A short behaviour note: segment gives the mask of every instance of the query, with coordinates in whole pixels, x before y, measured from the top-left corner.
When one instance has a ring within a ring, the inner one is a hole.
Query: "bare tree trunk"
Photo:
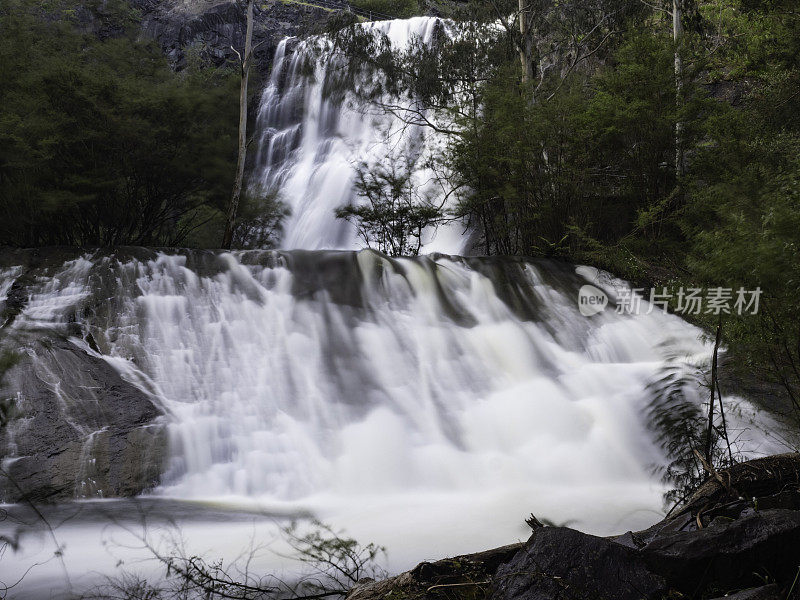
[[[529,13],[528,0],[519,0],[519,18],[521,38],[521,43],[519,49],[522,72],[522,83],[526,84],[532,81],[534,77],[534,71],[531,32],[531,19]]]
[[[237,170],[227,216],[226,225],[222,242],[222,248],[227,249],[231,248],[235,222],[238,210],[243,184],[247,145],[248,88],[249,73],[251,61],[252,47],[254,0],[248,0],[247,8],[246,33],[244,55],[240,56],[241,66],[240,107]]]
[[[679,111],[682,105],[683,85],[683,70],[681,54],[681,42],[683,35],[682,17],[681,13],[680,0],[673,0],[673,8],[672,12],[673,22],[673,36],[675,48],[674,53],[674,71],[676,90],[676,107]],[[678,117],[675,127],[675,166],[676,176],[680,177],[684,171],[683,142],[683,123]]]
[[[721,342],[722,322],[720,318],[717,329],[712,359],[711,372],[711,388],[709,409],[708,416],[707,431],[705,453],[705,458],[709,465],[713,465],[712,458],[713,443],[712,445],[714,414],[715,392],[718,388],[717,378],[718,358],[719,347]],[[721,411],[722,409],[722,401],[720,396]]]

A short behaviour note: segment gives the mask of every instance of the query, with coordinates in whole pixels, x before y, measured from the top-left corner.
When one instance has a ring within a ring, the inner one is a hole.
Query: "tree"
[[[800,267],[797,260],[800,244],[800,120],[797,109],[800,78],[800,17],[792,0],[746,0],[724,23],[730,39],[713,58],[729,70],[729,82],[745,90],[736,106],[718,102],[713,111],[707,111],[702,122],[704,144],[696,152],[687,168],[687,204],[679,219],[689,246],[687,266],[696,283],[733,289],[762,290],[757,314],[727,315],[723,342],[728,348],[728,367],[779,384],[785,391],[798,424],[800,420],[800,308]],[[703,319],[703,325],[714,325]]]
[[[534,65],[532,31],[532,25],[533,21],[532,17],[529,13],[532,7],[527,0],[519,0],[519,25],[521,40],[518,44],[522,71],[522,84],[526,85],[533,81],[534,75]]]
[[[373,247],[392,256],[417,255],[421,247],[424,231],[442,222],[444,217],[442,207],[435,205],[414,178],[415,159],[394,156],[381,163],[370,165],[363,163],[358,167],[354,188],[357,195],[364,203],[357,204],[351,203],[336,210],[336,217],[354,223],[360,236],[368,247]]]
[[[231,249],[236,219],[242,191],[246,158],[247,144],[248,92],[249,73],[252,60],[252,50],[254,0],[247,0],[246,19],[246,32],[244,52],[244,57],[239,53],[241,76],[239,102],[238,152],[236,172],[233,189],[227,215],[226,224],[222,240],[222,248]]]
[[[277,192],[267,192],[254,187],[243,195],[241,204],[236,221],[232,240],[234,247],[248,249],[270,248],[275,247],[279,240],[284,219],[290,214],[289,208],[281,201]]]
[[[683,100],[683,89],[684,71],[682,54],[684,41],[684,28],[685,10],[684,5],[688,4],[691,11],[697,15],[696,7],[693,0],[670,0],[671,9],[662,7],[657,4],[652,4],[646,0],[641,0],[645,5],[668,15],[671,19],[674,58],[675,98],[676,105],[679,111]],[[683,134],[684,124],[680,119],[675,122],[675,153],[674,162],[676,177],[681,177],[684,173],[684,145]]]
[[[44,19],[41,4],[32,0],[12,0],[0,9],[0,70],[4,83],[0,90],[0,239],[3,243],[27,246],[62,244],[105,246],[121,244],[144,245],[176,245],[188,243],[197,229],[206,223],[219,226],[230,180],[235,146],[232,133],[236,117],[228,102],[236,80],[226,70],[189,69],[180,74],[172,72],[158,46],[136,40],[133,22],[121,37],[102,39],[83,32],[75,24],[70,1],[49,3]],[[105,4],[107,10],[124,11],[112,2]],[[112,12],[121,19],[128,13]]]
[[[681,0],[673,0],[672,16],[673,28],[673,42],[675,47],[674,54],[674,68],[676,99],[676,103],[679,109],[682,100],[683,78],[683,64],[681,54],[681,46],[683,39],[683,30],[681,4]],[[683,173],[684,169],[683,148],[683,125],[680,120],[676,120],[675,129],[675,166],[676,176],[680,177]]]

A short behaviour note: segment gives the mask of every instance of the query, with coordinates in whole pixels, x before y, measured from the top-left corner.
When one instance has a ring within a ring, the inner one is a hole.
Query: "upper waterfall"
[[[336,219],[334,211],[353,199],[353,178],[358,164],[385,160],[393,151],[418,156],[424,155],[428,146],[436,143],[436,134],[417,125],[407,125],[397,113],[389,115],[368,106],[360,106],[348,100],[339,102],[327,96],[324,89],[340,57],[329,56],[316,60],[313,77],[309,77],[303,66],[309,58],[307,48],[301,41],[290,53],[291,38],[282,41],[277,48],[270,77],[261,97],[256,126],[257,147],[252,185],[277,193],[290,209],[280,246],[287,249],[356,249],[360,247],[355,229],[350,223]],[[385,34],[394,48],[404,48],[415,38],[430,44],[440,20],[432,17],[416,17],[405,20],[392,20],[363,24],[379,34]],[[465,247],[458,225],[448,225],[428,234],[423,252],[461,253]],[[421,186],[432,178],[423,166],[415,176]],[[388,99],[396,101],[402,108],[403,100]]]

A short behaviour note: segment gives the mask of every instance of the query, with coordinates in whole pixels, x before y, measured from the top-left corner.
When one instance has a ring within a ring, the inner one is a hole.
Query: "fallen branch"
[[[452,583],[446,584],[438,584],[427,588],[426,593],[428,593],[435,589],[444,588],[456,587],[471,586],[476,586],[487,585],[491,583],[491,580],[485,580],[487,581],[473,582]]]

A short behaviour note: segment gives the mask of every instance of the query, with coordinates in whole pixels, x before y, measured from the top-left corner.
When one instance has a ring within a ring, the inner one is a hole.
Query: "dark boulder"
[[[734,520],[721,517],[712,521],[709,526],[699,530],[670,533],[657,537],[639,551],[651,570],[663,576],[674,588],[689,596],[707,588],[734,589],[755,584],[759,575],[767,575],[780,581],[792,579],[800,564],[800,511],[774,509],[755,512]]]
[[[520,552],[509,562],[499,568],[494,578],[494,592],[491,600],[554,600],[558,599],[635,600],[664,597],[668,588],[664,579],[650,570],[647,564],[635,550],[609,540],[562,527],[543,527],[536,530]]]

